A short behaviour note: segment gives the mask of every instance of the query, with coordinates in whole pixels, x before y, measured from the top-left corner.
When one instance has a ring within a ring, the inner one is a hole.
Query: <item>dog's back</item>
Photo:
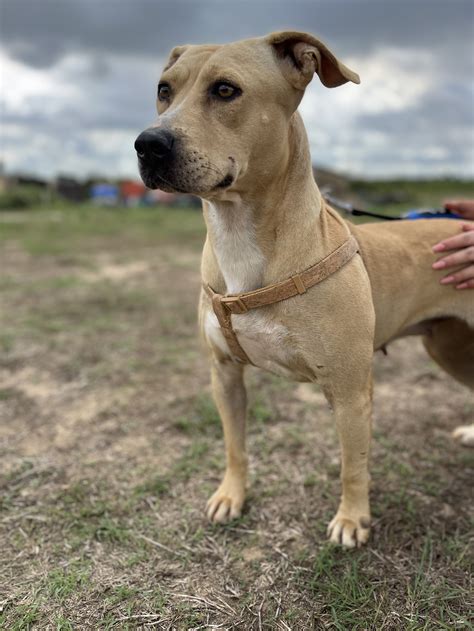
[[[429,220],[403,221],[357,225],[349,224],[351,232],[356,236],[370,280],[376,315],[376,336],[375,347],[378,348],[394,338],[416,331],[415,327],[423,322],[454,316],[462,319],[474,330],[474,298],[469,291],[458,290],[450,286],[440,285],[440,279],[446,272],[432,270],[432,263],[437,259],[431,247],[443,238],[459,233],[459,222],[451,220],[431,219]]]

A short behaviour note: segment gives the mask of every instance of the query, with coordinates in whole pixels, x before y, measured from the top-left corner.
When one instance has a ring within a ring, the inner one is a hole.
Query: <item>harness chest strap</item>
[[[232,326],[231,314],[244,314],[250,310],[282,301],[300,294],[304,294],[309,288],[321,282],[337,271],[350,261],[360,248],[355,238],[352,234],[344,243],[322,260],[304,271],[285,280],[253,291],[237,294],[226,295],[217,293],[207,284],[202,285],[212,302],[213,309],[227,343],[231,352],[241,363],[252,363],[238,341],[236,334]]]

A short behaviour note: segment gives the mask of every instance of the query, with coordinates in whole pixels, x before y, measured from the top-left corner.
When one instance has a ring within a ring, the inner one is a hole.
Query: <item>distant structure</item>
[[[74,178],[66,176],[57,176],[51,184],[52,190],[67,200],[74,202],[81,202],[86,201],[89,197],[89,192],[87,184],[79,181]]]
[[[133,207],[138,206],[144,203],[147,195],[148,190],[142,182],[130,180],[125,180],[120,183],[120,199],[123,204],[128,207]]]
[[[127,207],[160,205],[169,206],[197,206],[201,204],[198,198],[188,195],[178,194],[165,192],[159,189],[150,190],[141,181],[125,180],[120,183],[120,203]]]
[[[90,188],[90,198],[95,205],[106,206],[117,206],[120,199],[120,193],[119,186],[115,184],[105,183],[95,183]]]
[[[90,185],[89,190],[89,197],[94,204],[105,206],[120,206],[129,207],[161,205],[170,206],[189,206],[200,205],[200,201],[196,198],[189,195],[167,193],[158,189],[154,190],[148,189],[141,181],[131,180],[123,180],[117,183],[105,182],[95,182]]]

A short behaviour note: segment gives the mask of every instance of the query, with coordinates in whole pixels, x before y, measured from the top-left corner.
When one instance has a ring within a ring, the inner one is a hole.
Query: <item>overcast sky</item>
[[[0,0],[1,142],[2,159],[7,172],[23,171],[48,176],[63,172],[81,177],[97,173],[115,177],[138,177],[133,142],[137,134],[154,120],[156,84],[168,52],[175,45],[189,43],[222,43],[282,29],[304,30],[321,37],[348,66],[360,74],[362,83],[328,90],[315,79],[308,89],[300,108],[307,126],[314,164],[367,177],[403,175],[414,176],[451,175],[474,178],[474,0],[186,0]]]

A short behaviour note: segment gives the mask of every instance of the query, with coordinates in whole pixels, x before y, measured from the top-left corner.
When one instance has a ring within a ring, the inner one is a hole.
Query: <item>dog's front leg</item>
[[[369,374],[366,383],[362,382],[357,390],[346,386],[339,389],[339,395],[332,397],[338,434],[341,446],[341,470],[342,496],[338,511],[328,528],[328,534],[332,542],[341,543],[347,547],[357,547],[367,542],[370,530],[369,486],[370,479],[368,465],[371,433],[372,411],[372,385],[371,374]]]
[[[212,495],[207,504],[207,517],[214,522],[224,522],[240,516],[245,497],[245,492],[247,476],[247,461],[245,441],[247,399],[243,376],[243,366],[227,361],[219,361],[214,359],[211,370],[212,386],[213,397],[222,421],[226,453],[226,470],[223,480],[216,492]]]

